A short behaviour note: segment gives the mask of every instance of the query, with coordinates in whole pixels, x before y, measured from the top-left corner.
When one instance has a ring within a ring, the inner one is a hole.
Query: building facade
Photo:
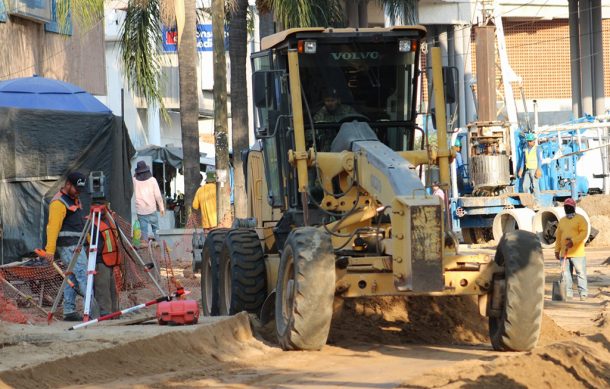
[[[80,26],[76,20],[70,20],[66,26],[60,26],[57,21],[55,0],[2,0],[0,4],[0,43],[0,81],[22,77],[29,77],[35,74],[41,76],[60,80],[75,84],[93,95],[106,96],[104,42],[104,28],[102,18],[92,26]]]

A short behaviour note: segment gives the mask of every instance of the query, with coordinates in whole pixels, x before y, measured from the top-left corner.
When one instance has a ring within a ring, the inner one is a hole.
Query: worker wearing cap
[[[456,153],[455,162],[456,160],[456,169],[459,171],[463,166],[463,161],[461,152],[462,146],[460,139],[456,139],[454,143],[454,149]]]
[[[157,209],[162,217],[165,215],[165,206],[163,198],[160,191],[158,182],[153,176],[149,166],[143,161],[139,161],[136,166],[135,173],[132,179],[134,191],[136,214],[141,227],[142,239],[139,247],[148,247],[148,240],[154,240],[153,245],[156,245],[159,239],[158,231],[159,227],[159,222]],[[152,237],[149,233],[149,224],[152,230]]]
[[[587,239],[588,224],[585,218],[581,215],[576,213],[576,203],[574,199],[568,198],[564,203],[565,216],[560,219],[556,232],[555,251],[555,255],[556,259],[560,260],[564,271],[564,279],[566,283],[568,297],[573,297],[571,267],[575,270],[577,277],[578,290],[581,300],[585,300],[588,295],[586,270],[585,243]],[[562,263],[567,260],[567,263]]]
[[[527,193],[533,193],[536,199],[539,197],[539,185],[538,180],[541,175],[540,164],[541,166],[541,159],[539,150],[536,144],[536,138],[534,133],[527,133],[525,138],[527,145],[524,149],[524,159],[521,167],[518,172],[518,176],[519,178],[523,177],[523,190]]]
[[[350,115],[358,114],[350,105],[343,105],[336,89],[332,88],[324,90],[323,97],[324,106],[314,115],[314,122],[338,122],[343,118]]]
[[[458,189],[461,194],[464,189],[465,184],[464,182],[467,176],[466,177],[465,169],[461,152],[462,148],[462,144],[459,138],[457,138],[454,143],[453,148],[455,152],[455,163],[457,183]]]
[[[62,262],[68,266],[77,247],[78,241],[84,230],[86,213],[83,209],[79,199],[79,192],[85,188],[87,178],[79,172],[73,172],[68,175],[62,188],[53,198],[49,206],[49,216],[46,231],[47,242],[45,250],[46,254],[45,258],[51,262],[54,260],[55,253],[58,252]],[[74,288],[67,284],[64,290],[63,317],[64,321],[82,321],[82,316],[76,312],[76,287],[81,295],[85,297],[87,284],[87,258],[84,250],[80,250],[76,263],[69,277],[74,284]],[[97,305],[92,299],[92,307]]]
[[[217,226],[217,216],[216,193],[216,180],[214,172],[207,172],[206,177],[205,184],[200,187],[195,194],[192,206],[195,210],[200,210],[201,216],[202,226],[204,230],[209,230],[209,229]],[[201,180],[203,181],[203,176],[201,176]]]

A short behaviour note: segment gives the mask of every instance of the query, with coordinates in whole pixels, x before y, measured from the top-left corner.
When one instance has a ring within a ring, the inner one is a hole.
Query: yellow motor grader
[[[203,314],[227,316],[244,310],[259,315],[263,321],[275,317],[277,337],[283,349],[319,350],[327,341],[335,298],[354,298],[395,295],[404,296],[432,296],[477,295],[481,314],[489,317],[490,340],[496,350],[531,350],[539,339],[544,296],[544,270],[540,243],[534,234],[520,230],[503,235],[494,257],[487,254],[461,254],[453,235],[446,230],[445,204],[422,183],[419,166],[439,165],[441,185],[448,185],[451,153],[447,145],[443,77],[440,48],[431,48],[438,149],[429,148],[425,132],[416,125],[422,43],[427,30],[421,26],[400,26],[388,28],[333,29],[329,28],[301,28],[287,30],[263,39],[260,52],[252,54],[253,90],[257,144],[247,153],[246,175],[250,218],[234,223],[235,229],[219,228],[211,231],[199,245],[200,260],[193,264],[201,271]]]

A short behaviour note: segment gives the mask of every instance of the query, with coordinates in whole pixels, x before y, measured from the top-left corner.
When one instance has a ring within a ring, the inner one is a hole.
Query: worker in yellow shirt
[[[560,219],[556,232],[555,253],[556,259],[560,260],[564,271],[564,280],[566,281],[567,295],[569,298],[573,297],[571,267],[576,271],[578,288],[581,302],[588,297],[585,250],[584,246],[587,239],[588,224],[585,218],[581,215],[576,213],[576,203],[574,199],[568,198],[564,203],[564,208],[566,216]]]
[[[68,175],[62,188],[53,198],[49,206],[49,216],[46,231],[47,242],[45,249],[47,261],[53,262],[57,250],[61,260],[67,268],[77,247],[77,244],[85,226],[85,218],[87,214],[83,209],[79,199],[79,192],[85,188],[87,178],[79,172],[73,172]],[[76,310],[76,296],[78,292],[85,297],[87,281],[87,258],[85,251],[81,248],[74,268],[69,276],[74,285],[74,288],[67,284],[64,290],[63,321],[83,321],[82,317]],[[92,312],[97,312],[97,304],[93,298],[92,303]],[[97,317],[97,313],[93,313],[92,317]]]
[[[205,184],[200,187],[195,194],[192,206],[195,210],[200,210],[201,216],[202,226],[206,231],[217,226],[216,190],[216,181],[214,172],[207,172]],[[203,177],[201,174],[201,179],[203,183]]]

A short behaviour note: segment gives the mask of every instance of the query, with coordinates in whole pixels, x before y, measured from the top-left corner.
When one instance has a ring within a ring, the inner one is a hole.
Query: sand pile
[[[556,324],[555,321],[545,314],[543,314],[543,318],[542,323],[541,332],[539,340],[537,347],[542,347],[556,342],[568,340],[574,337],[575,335],[565,330]]]
[[[476,297],[470,296],[450,296],[446,297],[387,297],[346,300],[342,312],[332,324],[329,339],[330,345],[351,341],[386,344],[424,343],[441,344],[488,343],[487,319],[479,315]]]
[[[610,343],[610,329],[588,337],[556,343],[537,349],[530,353],[513,356],[503,356],[489,363],[471,362],[461,363],[446,369],[434,370],[411,382],[405,383],[400,387],[413,388],[459,388],[466,387],[473,388],[477,387],[534,388],[544,387],[595,388],[610,387],[610,351],[608,347]]]
[[[154,337],[119,343],[114,346],[79,354],[76,348],[71,356],[31,365],[25,368],[0,371],[0,388],[4,386],[26,388],[62,387],[72,385],[84,385],[94,383],[102,388],[104,383],[116,380],[120,377],[140,377],[159,375],[164,373],[196,371],[201,373],[210,370],[219,369],[219,363],[231,364],[239,362],[241,358],[263,355],[268,352],[267,347],[254,339],[251,332],[248,317],[245,312],[212,324],[200,326],[191,330],[166,332]],[[63,342],[65,347],[78,347],[78,342]],[[77,331],[69,333],[78,336]],[[113,341],[109,339],[100,343]]]
[[[415,343],[438,344],[489,344],[488,329],[488,318],[480,316],[476,296],[448,296],[446,297],[385,297],[365,299],[346,300],[342,312],[332,323],[329,339],[329,344],[340,344],[347,341],[387,344],[404,344]],[[547,315],[543,315],[539,346],[569,339],[574,336],[560,327]]]
[[[610,247],[610,217],[603,215],[595,215],[590,217],[592,227],[598,230],[597,236],[589,243],[589,247]]]
[[[588,245],[591,247],[606,247],[610,246],[610,195],[588,195],[578,202],[578,206],[584,209],[590,217],[592,227],[598,230],[599,232],[595,239]]]

